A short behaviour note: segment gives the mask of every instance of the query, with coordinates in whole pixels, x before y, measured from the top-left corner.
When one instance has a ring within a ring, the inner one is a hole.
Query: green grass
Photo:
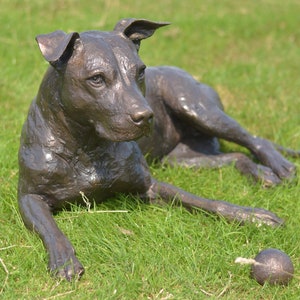
[[[289,147],[299,149],[300,123],[300,100],[299,96],[300,76],[300,35],[299,18],[300,4],[298,0],[276,0],[246,1],[228,0],[192,1],[166,0],[157,5],[150,1],[114,1],[2,0],[0,16],[1,31],[0,40],[0,112],[1,116],[0,145],[0,299],[206,299],[210,293],[212,299],[299,299],[300,258],[299,229],[300,214],[299,178],[291,185],[286,184],[267,190],[252,184],[231,167],[213,170],[172,169],[153,165],[152,171],[156,178],[171,183],[196,194],[211,198],[225,199],[234,203],[264,207],[277,213],[286,220],[286,227],[274,230],[266,227],[238,226],[202,212],[189,213],[180,207],[166,206],[162,207],[146,205],[135,199],[121,195],[117,198],[98,206],[97,210],[127,210],[119,213],[93,213],[80,208],[58,214],[56,220],[75,246],[79,258],[86,268],[86,273],[80,282],[69,283],[51,278],[47,272],[47,256],[40,240],[25,229],[17,209],[16,192],[18,174],[17,155],[20,131],[31,100],[36,93],[43,74],[47,66],[42,57],[34,40],[35,35],[61,29],[67,31],[81,31],[90,29],[111,30],[118,19],[125,17],[145,18],[172,22],[171,26],[159,30],[153,37],[142,44],[141,55],[147,65],[167,64],[180,66],[198,78],[216,88],[222,97],[227,112],[252,132],[263,136]],[[249,267],[234,264],[235,257],[254,257],[261,249],[275,247],[281,249],[291,256],[295,267],[295,278],[288,287],[260,286],[249,277]],[[223,142],[223,148],[228,151],[243,150],[238,146]],[[293,160],[299,169],[300,160]]]

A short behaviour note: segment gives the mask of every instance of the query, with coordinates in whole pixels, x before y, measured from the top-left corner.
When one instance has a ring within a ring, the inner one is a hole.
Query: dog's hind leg
[[[20,211],[24,222],[27,228],[35,232],[40,236],[49,255],[49,268],[52,273],[57,276],[63,277],[69,280],[80,277],[85,272],[83,267],[76,257],[74,249],[70,242],[57,226],[54,220],[49,207],[43,198],[39,195],[29,194],[20,197],[19,202]]]
[[[197,109],[197,114],[191,116],[190,120],[198,130],[210,135],[232,142],[234,142],[249,149],[257,158],[262,164],[268,167],[281,179],[290,178],[294,176],[295,166],[281,155],[275,148],[272,143],[265,139],[253,136],[234,120],[217,107],[211,107],[203,111]]]
[[[150,200],[159,198],[166,202],[171,202],[177,199],[185,208],[192,208],[194,207],[199,208],[205,211],[219,215],[230,221],[236,221],[242,223],[248,222],[260,224],[265,224],[274,227],[278,226],[283,225],[284,221],[270,211],[258,208],[245,207],[232,204],[224,201],[218,200],[212,200],[199,197],[184,191],[176,187],[169,184],[155,181],[154,180],[151,187],[148,192],[148,196]]]
[[[207,122],[206,118],[203,123],[200,117],[197,121],[196,119],[196,124],[201,126],[201,128],[205,127],[204,130],[217,137],[236,143],[249,149],[254,156],[264,165],[271,169],[280,179],[289,179],[294,177],[295,171],[295,166],[285,158],[278,152],[270,141],[262,138],[253,136],[243,128],[234,120],[229,117],[222,111],[218,110],[210,111],[211,119]]]
[[[163,87],[163,95],[166,100],[166,104],[172,111],[176,119],[187,125],[187,130],[189,127],[210,136],[219,138],[236,143],[249,149],[257,158],[262,164],[268,167],[281,179],[290,178],[294,176],[295,170],[295,166],[286,159],[278,152],[270,141],[257,137],[253,136],[238,123],[224,112],[220,104],[220,99],[215,91],[209,87],[198,82],[188,74],[181,70],[170,70],[166,69],[165,72],[166,81]]]
[[[205,138],[205,141],[211,140],[216,142],[207,143],[203,142],[204,138],[202,137],[198,139],[186,140],[183,142],[178,144],[168,155],[164,157],[163,161],[171,165],[180,165],[185,167],[202,168],[219,168],[228,165],[233,165],[243,174],[260,183],[265,187],[269,187],[280,183],[281,181],[275,173],[268,167],[254,163],[247,155],[240,153],[222,153],[218,151],[217,140],[218,139],[209,137]],[[210,146],[205,147],[208,143]],[[206,154],[211,153],[213,154]]]

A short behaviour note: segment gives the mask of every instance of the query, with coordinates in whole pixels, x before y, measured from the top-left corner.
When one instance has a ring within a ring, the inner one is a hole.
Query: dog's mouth
[[[143,123],[142,125],[140,124],[130,124],[128,130],[125,130],[125,133],[126,136],[124,140],[128,140],[126,141],[133,140],[137,140],[142,137],[149,137],[152,133],[153,125],[153,121],[149,119],[148,121]],[[124,132],[122,129],[123,133],[124,133]]]
[[[139,138],[143,136],[146,136],[147,137],[151,135],[153,128],[153,118],[151,118],[147,120],[148,121],[144,123],[143,126],[139,127],[139,129],[140,129],[142,133],[140,137],[137,138]]]

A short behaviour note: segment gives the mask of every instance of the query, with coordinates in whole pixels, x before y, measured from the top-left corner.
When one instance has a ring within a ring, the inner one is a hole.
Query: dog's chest
[[[54,192],[61,191],[61,195],[56,194],[58,198],[62,198],[69,199],[83,192],[88,195],[92,195],[100,199],[94,199],[100,201],[104,198],[111,195],[111,193],[123,192],[142,193],[146,192],[149,187],[151,180],[147,165],[136,143],[134,142],[124,142],[120,143],[112,143],[105,147],[97,147],[93,149],[79,149],[72,158],[67,160],[58,155],[58,160],[55,164],[56,174],[53,174],[56,183]],[[64,197],[60,197],[63,193]]]
[[[85,179],[89,186],[100,186],[102,189],[111,187],[114,183],[126,180],[131,173],[132,176],[137,174],[141,166],[140,156],[136,148],[132,146],[132,143],[117,143],[119,144],[114,144],[107,147],[97,147],[94,149],[79,149],[76,154],[72,159],[69,166],[72,168],[74,178],[80,178],[80,180]]]

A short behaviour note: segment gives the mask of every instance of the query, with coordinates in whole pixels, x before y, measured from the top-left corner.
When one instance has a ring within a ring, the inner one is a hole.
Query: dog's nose
[[[153,113],[152,110],[148,109],[146,109],[142,111],[137,111],[137,112],[131,115],[131,118],[134,123],[138,126],[140,126],[149,125],[152,121],[153,117]]]

